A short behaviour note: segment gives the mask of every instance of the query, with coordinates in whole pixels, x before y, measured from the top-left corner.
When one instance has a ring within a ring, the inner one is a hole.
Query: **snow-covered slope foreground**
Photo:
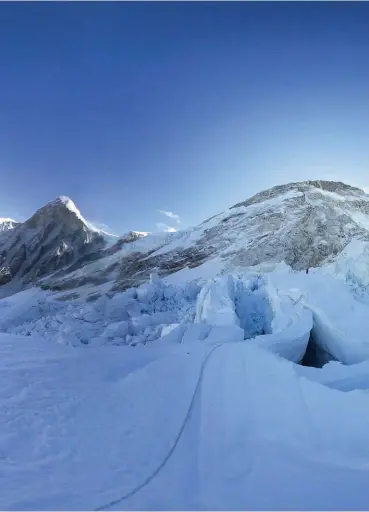
[[[4,510],[161,509],[368,509],[367,483],[369,476],[369,353],[366,338],[369,320],[364,294],[357,299],[346,283],[318,269],[307,274],[280,265],[265,275],[249,270],[195,280],[175,274],[163,281],[154,275],[148,284],[85,305],[81,301],[59,302],[53,293],[31,289],[0,301],[0,339],[0,465],[0,508]],[[351,366],[333,360],[321,368],[300,366],[309,341],[323,360],[337,358]]]
[[[362,390],[344,392],[335,386],[341,371],[321,372],[324,384],[302,375],[300,369],[309,370],[282,359],[250,342],[227,342],[217,346],[204,344],[162,344],[140,347],[78,348],[53,344],[35,337],[18,337],[2,334],[0,340],[1,373],[0,400],[0,454],[1,458],[0,505],[1,510],[91,510],[252,509],[322,510],[327,509],[367,509],[369,505],[367,486],[369,475],[369,372],[361,383]],[[357,371],[353,366],[347,373],[353,380]]]

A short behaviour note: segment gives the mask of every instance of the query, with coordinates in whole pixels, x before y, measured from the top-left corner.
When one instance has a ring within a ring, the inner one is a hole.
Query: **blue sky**
[[[60,195],[69,195],[89,221],[107,224],[113,232],[122,233],[130,229],[153,231],[196,224],[260,190],[281,183],[309,179],[339,180],[369,188],[369,3],[365,2],[252,2],[72,3],[2,3],[0,7],[0,215],[24,219],[45,203]]]

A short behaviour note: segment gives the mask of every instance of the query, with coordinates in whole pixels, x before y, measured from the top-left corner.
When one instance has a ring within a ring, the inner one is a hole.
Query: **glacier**
[[[0,510],[365,510],[369,509],[367,486],[369,474],[369,340],[369,266],[368,197],[362,191],[339,183],[306,182],[278,187],[263,192],[192,229],[152,235],[133,231],[118,240],[89,225],[69,198],[62,197],[43,208],[24,224],[4,221],[1,239],[5,247],[0,306]],[[49,245],[32,266],[22,253],[24,240],[33,259],[44,237]],[[63,265],[63,243],[66,247],[67,271]]]
[[[213,278],[208,278],[209,263],[204,264],[204,278],[199,267],[161,279],[155,274],[143,285],[87,304],[81,300],[58,301],[51,292],[32,288],[0,300],[0,351],[2,364],[0,394],[0,458],[2,466],[0,485],[0,508],[5,510],[67,510],[280,509],[355,509],[368,509],[369,446],[366,439],[369,426],[369,374],[366,303],[351,285],[351,272],[346,281],[334,275],[329,266],[304,273],[281,264],[265,271],[235,268],[233,273],[223,272],[215,261]],[[311,338],[331,357],[322,368],[299,365]]]

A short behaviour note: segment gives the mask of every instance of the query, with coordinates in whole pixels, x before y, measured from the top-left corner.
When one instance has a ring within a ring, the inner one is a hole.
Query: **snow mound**
[[[352,290],[346,281],[336,279],[332,276],[325,273],[325,269],[312,269],[307,276],[304,272],[297,272],[289,274],[272,274],[270,278],[274,286],[283,291],[286,296],[290,296],[292,300],[298,300],[294,297],[301,296],[300,305],[310,310],[313,316],[312,338],[326,356],[326,360],[333,359],[340,361],[344,364],[354,364],[369,359],[369,342],[367,336],[369,329],[368,301],[365,296],[359,298],[353,294]]]
[[[330,361],[321,368],[301,366],[295,367],[298,374],[308,379],[322,384],[330,388],[339,390],[344,392],[348,392],[356,390],[364,390],[369,391],[369,361],[367,360],[360,363],[349,365],[345,365],[338,361]]]

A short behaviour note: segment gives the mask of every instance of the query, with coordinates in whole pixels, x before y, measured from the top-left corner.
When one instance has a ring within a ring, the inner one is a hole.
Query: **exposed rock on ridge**
[[[306,181],[278,186],[259,193],[243,202],[189,230],[168,234],[143,236],[138,232],[131,232],[109,244],[102,233],[91,228],[68,198],[61,198],[40,209],[27,221],[0,234],[0,283],[4,284],[16,278],[25,283],[38,283],[41,277],[43,287],[58,290],[72,289],[85,284],[100,284],[111,280],[113,290],[135,286],[149,278],[151,272],[167,275],[187,267],[196,267],[216,257],[228,266],[253,266],[264,262],[273,263],[284,261],[296,269],[318,266],[328,260],[336,257],[352,239],[369,240],[369,197],[363,191],[340,182],[318,181]]]

